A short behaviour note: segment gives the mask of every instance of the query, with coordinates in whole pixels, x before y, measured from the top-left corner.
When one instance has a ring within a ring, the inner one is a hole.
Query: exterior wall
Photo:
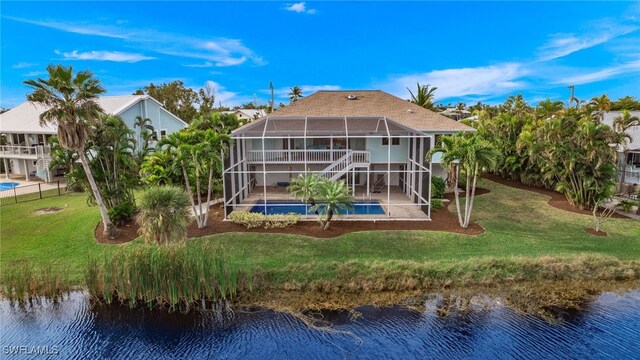
[[[366,141],[366,149],[371,152],[371,163],[387,163],[388,153],[389,150],[387,145],[382,145],[382,138],[368,138]],[[395,163],[405,163],[407,155],[408,138],[400,138],[400,145],[391,145],[391,157],[390,162]]]
[[[26,175],[27,173],[31,174],[31,173],[36,171],[36,160],[31,159],[27,159],[26,158],[26,163],[27,167],[25,171],[24,160],[22,159],[9,159],[11,170],[11,174],[22,175]]]
[[[160,107],[158,104],[151,100],[144,100],[137,103],[128,109],[118,115],[128,127],[136,132],[136,138],[140,132],[140,128],[134,128],[135,121],[138,116],[149,118],[151,120],[151,124],[157,132],[158,138],[160,138],[160,130],[166,130],[167,135],[185,128],[185,125],[177,120],[168,113],[166,109]]]
[[[448,172],[446,168],[442,165],[433,163],[435,164],[432,164],[432,175],[435,176],[439,177],[445,180],[448,178]]]

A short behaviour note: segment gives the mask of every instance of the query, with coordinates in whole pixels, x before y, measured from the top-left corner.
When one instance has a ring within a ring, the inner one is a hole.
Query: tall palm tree
[[[328,230],[332,219],[335,214],[340,214],[348,210],[353,208],[354,199],[348,186],[342,180],[338,181],[324,179],[317,184],[316,194],[320,203],[315,205],[313,208],[314,211],[319,211],[324,218],[320,217],[320,222],[321,226],[324,230]]]
[[[290,88],[290,91],[288,95],[289,97],[290,103],[293,103],[304,97],[303,96],[302,94],[303,90],[298,86],[294,86]]]
[[[33,92],[27,95],[27,100],[44,106],[48,108],[40,116],[41,125],[58,123],[57,134],[60,145],[66,149],[76,151],[84,170],[95,200],[100,212],[104,226],[104,234],[111,238],[115,236],[115,227],[109,218],[108,213],[90,167],[85,152],[85,145],[90,135],[91,123],[97,121],[103,111],[96,101],[99,95],[105,92],[98,79],[94,78],[92,73],[88,71],[79,71],[74,75],[73,68],[60,65],[48,65],[47,70],[49,79],[26,80],[25,84],[33,89]]]
[[[136,116],[134,123],[134,128],[140,128],[138,136],[137,146],[138,152],[138,158],[140,162],[150,152],[149,143],[152,137],[155,130],[152,125],[152,121],[148,118],[144,118],[141,116]]]
[[[408,87],[407,90],[409,91],[411,98],[411,102],[417,105],[427,109],[434,109],[434,103],[433,103],[435,91],[439,88],[435,87],[428,85],[421,86],[420,83],[417,83],[417,92],[414,94]]]
[[[436,152],[443,152],[442,163],[448,166],[455,165],[455,188],[454,192],[458,217],[460,225],[464,228],[469,227],[478,177],[484,168],[493,168],[498,157],[498,153],[492,144],[477,135],[460,134],[450,136],[446,136],[442,138],[440,147],[432,149],[427,155],[428,162]],[[466,176],[465,203],[464,214],[461,210],[459,196],[457,187],[460,170],[462,170]]]

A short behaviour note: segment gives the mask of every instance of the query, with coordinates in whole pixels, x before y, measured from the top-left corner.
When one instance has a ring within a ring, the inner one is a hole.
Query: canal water
[[[109,359],[164,359],[168,358],[197,359],[217,358],[228,359],[506,359],[640,359],[640,291],[621,294],[605,293],[587,304],[583,310],[561,313],[559,321],[548,321],[537,316],[519,314],[497,303],[467,312],[452,312],[445,316],[438,310],[437,300],[427,304],[425,312],[398,307],[377,308],[366,306],[358,308],[355,312],[331,311],[306,314],[314,319],[313,324],[288,314],[265,310],[210,312],[185,314],[156,311],[92,307],[84,293],[76,292],[58,304],[49,303],[23,308],[4,302],[0,304],[1,358]]]

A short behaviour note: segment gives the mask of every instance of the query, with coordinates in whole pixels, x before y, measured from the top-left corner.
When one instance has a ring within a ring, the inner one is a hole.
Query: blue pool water
[[[266,204],[260,203],[254,205],[250,211],[255,213],[259,213],[267,215],[278,214],[286,214],[293,213],[303,215],[307,213],[312,214],[311,206],[306,207],[304,203],[299,201],[267,201]],[[355,201],[353,208],[346,213],[340,215],[381,215],[385,214],[384,210],[379,202],[373,201]]]
[[[0,182],[0,191],[5,190],[12,189],[18,186],[20,184],[16,182]]]

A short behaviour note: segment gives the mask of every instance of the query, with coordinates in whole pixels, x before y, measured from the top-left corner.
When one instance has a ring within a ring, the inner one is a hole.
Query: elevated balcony
[[[42,159],[50,155],[50,147],[41,145],[26,146],[14,145],[0,145],[0,158],[28,159]]]
[[[295,149],[289,150],[265,150],[263,156],[263,150],[248,150],[248,162],[258,164],[305,164],[325,164],[332,163],[342,158],[349,153],[353,153],[358,159],[354,162],[363,163],[369,163],[370,153],[367,151],[355,151],[347,149],[301,150]]]

